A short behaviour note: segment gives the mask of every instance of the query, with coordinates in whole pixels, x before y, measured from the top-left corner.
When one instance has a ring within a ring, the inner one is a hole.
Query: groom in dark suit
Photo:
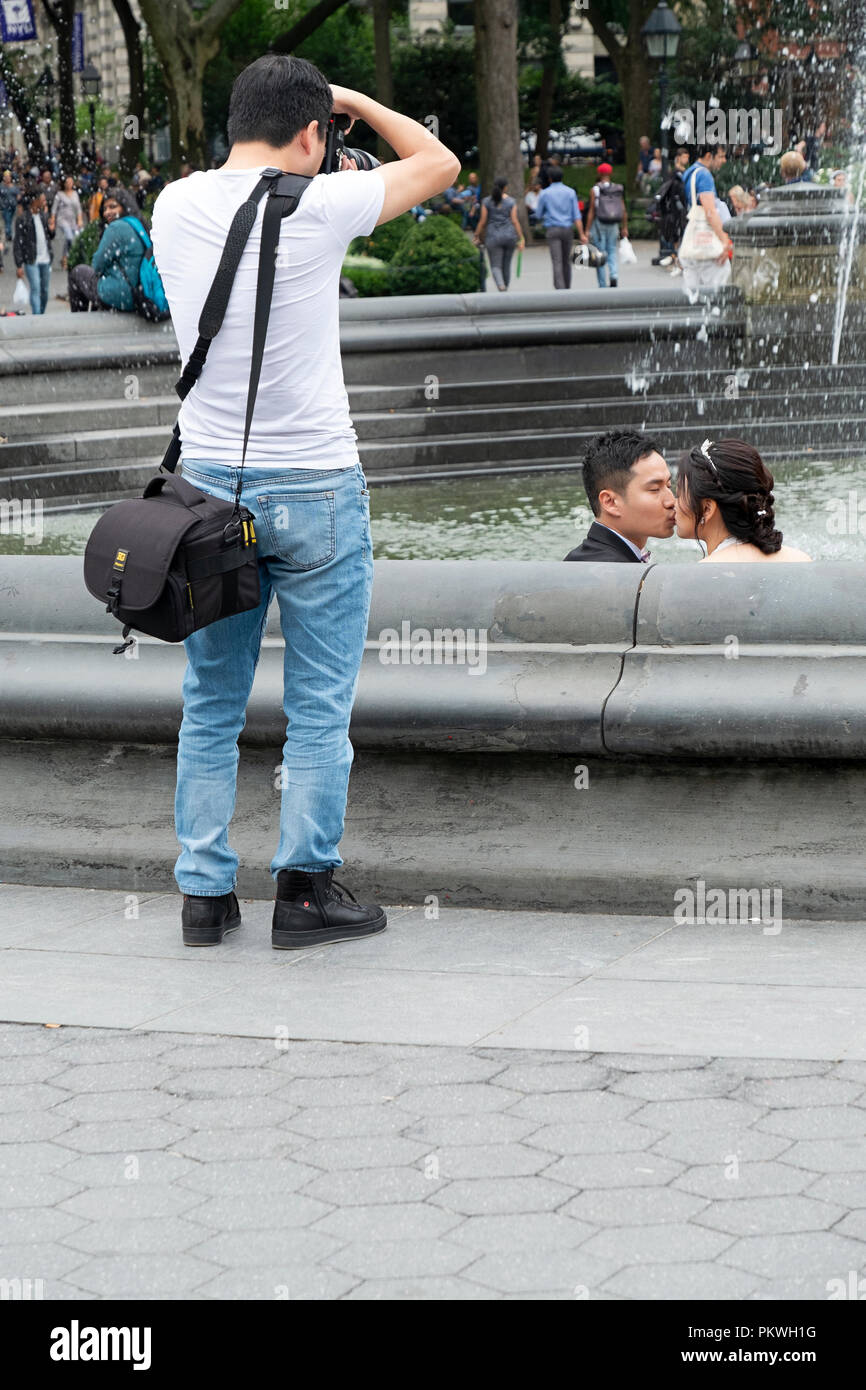
[[[675,528],[675,499],[671,487],[671,475],[657,442],[645,434],[627,431],[612,431],[594,438],[588,446],[583,463],[583,481],[589,503],[595,518],[584,541],[564,558],[569,561],[641,563],[651,558],[646,546],[649,537],[664,538],[671,536]]]

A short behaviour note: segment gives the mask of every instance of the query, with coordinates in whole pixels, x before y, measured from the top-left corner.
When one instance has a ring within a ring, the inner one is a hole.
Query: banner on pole
[[[0,0],[0,40],[7,42],[34,40],[38,38],[32,0]]]
[[[84,14],[79,11],[74,14],[71,43],[72,63],[73,72],[81,72],[84,67]]]

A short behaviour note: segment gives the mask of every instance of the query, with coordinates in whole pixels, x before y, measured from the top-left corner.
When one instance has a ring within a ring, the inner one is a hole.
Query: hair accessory
[[[719,475],[717,467],[710,455],[709,451],[712,441],[708,438],[703,441],[700,447],[700,452],[703,457],[711,469],[714,476],[718,481]]]
[[[756,517],[761,517],[767,515],[767,511],[763,509],[756,512]]]

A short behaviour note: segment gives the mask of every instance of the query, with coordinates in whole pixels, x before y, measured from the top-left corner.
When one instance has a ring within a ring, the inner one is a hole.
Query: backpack
[[[680,173],[675,173],[665,183],[656,195],[655,201],[661,233],[665,240],[674,246],[678,242],[685,228],[688,209],[688,201],[684,182]]]
[[[132,285],[118,261],[121,272],[131,287],[135,311],[150,322],[162,322],[170,317],[170,311],[161,278],[154,259],[152,243],[145,227],[138,218],[127,216],[123,219],[132,226],[144,244],[145,251],[140,264],[138,285]]]
[[[606,183],[596,185],[595,213],[597,220],[603,223],[617,223],[622,221],[625,216],[624,192],[622,184]]]

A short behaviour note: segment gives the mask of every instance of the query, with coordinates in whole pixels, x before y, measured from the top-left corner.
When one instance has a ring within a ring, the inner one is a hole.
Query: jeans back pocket
[[[313,493],[292,493],[265,495],[257,498],[267,530],[267,537],[260,538],[259,551],[261,558],[276,557],[298,570],[309,570],[324,565],[334,558],[336,551],[335,496],[331,490]]]

